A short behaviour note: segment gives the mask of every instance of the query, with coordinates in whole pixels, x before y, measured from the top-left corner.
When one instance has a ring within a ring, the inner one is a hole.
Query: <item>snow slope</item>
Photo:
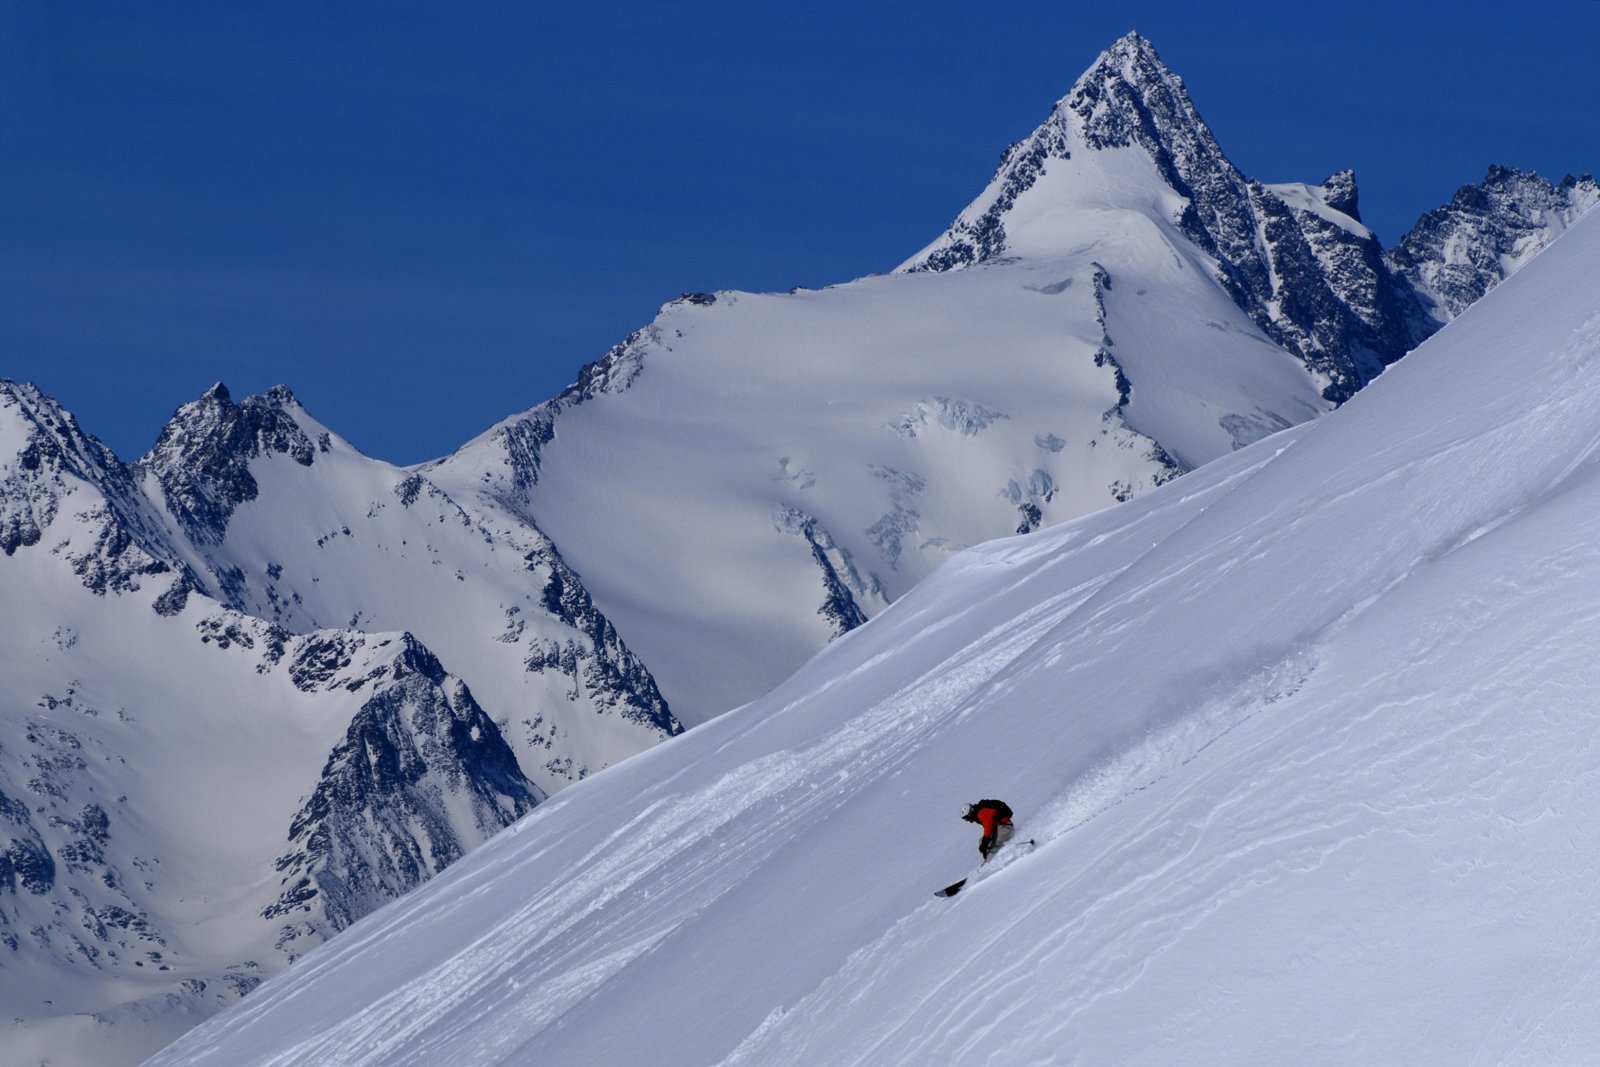
[[[537,483],[499,498],[539,520],[656,678],[676,715],[697,722],[770,688],[855,617],[875,615],[961,547],[1105,506],[1174,475],[1178,469],[1153,442],[1129,429],[1119,413],[1118,371],[1105,357],[1105,319],[1128,326],[1113,351],[1123,365],[1158,359],[1164,345],[1181,336],[1189,361],[1134,397],[1152,413],[1178,412],[1166,425],[1188,463],[1211,458],[1232,447],[1224,422],[1280,428],[1327,410],[1305,369],[1262,338],[1216,287],[1182,285],[1203,270],[1153,220],[1109,217],[1082,255],[983,271],[874,278],[827,290],[784,295],[722,294],[710,307],[685,301],[670,307],[634,345],[644,366],[629,389],[563,410],[555,437],[541,452]],[[493,434],[425,473],[461,501],[503,461]],[[1102,310],[1099,258],[1114,255],[1122,304]]]
[[[832,644],[768,696],[567,790],[418,891],[378,912],[150,1062],[154,1065],[633,1063],[673,1064],[1380,1063],[1588,1063],[1600,1058],[1600,668],[1593,653],[1600,612],[1600,216],[1590,213],[1549,249],[1337,412],[1244,449],[1112,511],[961,553],[869,624]],[[970,866],[975,840],[958,806],[983,794],[1007,798],[1039,846],[947,902],[930,895]]]

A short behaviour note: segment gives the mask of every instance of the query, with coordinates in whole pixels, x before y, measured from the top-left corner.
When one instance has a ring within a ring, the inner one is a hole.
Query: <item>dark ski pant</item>
[[[980,852],[985,862],[1001,849],[1014,835],[1014,826],[1009,823],[1001,823],[996,826],[996,832],[992,839],[986,837],[980,840]]]

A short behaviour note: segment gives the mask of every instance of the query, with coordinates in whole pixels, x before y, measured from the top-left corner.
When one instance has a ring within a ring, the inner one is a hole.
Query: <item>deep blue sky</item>
[[[444,454],[505,416],[541,401],[681,291],[819,286],[890,268],[934,237],[985,184],[1003,147],[1028,133],[1104,47],[1132,28],[1144,33],[1181,76],[1227,152],[1246,173],[1266,181],[1317,180],[1348,165],[1357,168],[1364,218],[1388,243],[1494,161],[1558,177],[1600,167],[1600,1],[1546,0],[1533,4],[1419,0],[1328,4],[1111,2],[723,3],[342,4],[72,3],[0,0],[0,376],[35,381],[127,459],[145,451],[172,410],[221,378],[239,396],[286,382],[318,417],[370,454],[405,464]]]

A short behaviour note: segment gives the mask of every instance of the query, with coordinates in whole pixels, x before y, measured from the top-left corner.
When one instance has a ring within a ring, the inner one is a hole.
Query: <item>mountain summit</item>
[[[1217,214],[1220,197],[1196,206],[1192,194],[1196,186],[1222,186],[1240,200],[1244,181],[1227,159],[1193,105],[1180,78],[1164,65],[1153,46],[1137,33],[1129,33],[1101,55],[1031,135],[1007,149],[988,188],[959,217],[945,234],[900,267],[900,271],[949,270],[984,262],[1004,254],[1037,255],[1066,252],[1073,228],[1061,215],[1074,211],[1150,205],[1150,193],[1167,193],[1159,207],[1184,217],[1186,233],[1208,241],[1199,213]],[[1147,155],[1165,189],[1142,182],[1109,181],[1108,160],[1084,161],[1083,155],[1136,145]],[[1019,211],[1017,203],[1045,179],[1048,170],[1052,187]],[[1063,168],[1076,151],[1081,156],[1078,166]],[[1189,197],[1188,204],[1179,204],[1170,194]]]
[[[1390,264],[1423,295],[1433,318],[1441,322],[1450,321],[1535,255],[1600,201],[1600,188],[1592,176],[1569,176],[1555,184],[1535,173],[1494,165],[1480,184],[1461,186],[1449,203],[1424,215],[1391,253]]]
[[[1136,211],[1162,217],[1187,241],[1210,258],[1214,280],[1272,341],[1299,357],[1316,376],[1327,400],[1344,401],[1420,340],[1407,326],[1419,317],[1417,296],[1386,268],[1380,243],[1359,221],[1354,173],[1344,170],[1320,185],[1266,186],[1247,178],[1228,160],[1182,84],[1146,39],[1132,32],[1103,53],[1031,135],[1008,150],[988,187],[936,241],[898,268],[908,272],[957,270],[1004,257],[1034,258],[1069,252],[1080,239],[1084,216],[1109,211]]]

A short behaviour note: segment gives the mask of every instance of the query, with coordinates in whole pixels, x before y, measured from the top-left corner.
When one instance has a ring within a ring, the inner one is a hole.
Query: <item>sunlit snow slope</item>
[[[1594,215],[1335,414],[1252,446],[1115,510],[959,555],[871,623],[833,644],[766,698],[570,788],[418,891],[368,918],[154,1060],[153,1064],[755,1064],[1590,1063],[1600,1053],[1600,568],[1600,216]],[[976,833],[957,819],[960,804],[985,794],[1008,799],[1039,846],[947,902],[930,893],[969,869]]]
[[[168,527],[168,541],[209,593],[236,609],[298,633],[326,627],[412,632],[466,680],[506,737],[529,779],[548,792],[643,749],[679,729],[646,672],[591,601],[581,581],[534,523],[469,513],[425,478],[364,455],[322,425],[283,386],[237,403],[220,384],[179,409],[139,468],[141,487]]]

